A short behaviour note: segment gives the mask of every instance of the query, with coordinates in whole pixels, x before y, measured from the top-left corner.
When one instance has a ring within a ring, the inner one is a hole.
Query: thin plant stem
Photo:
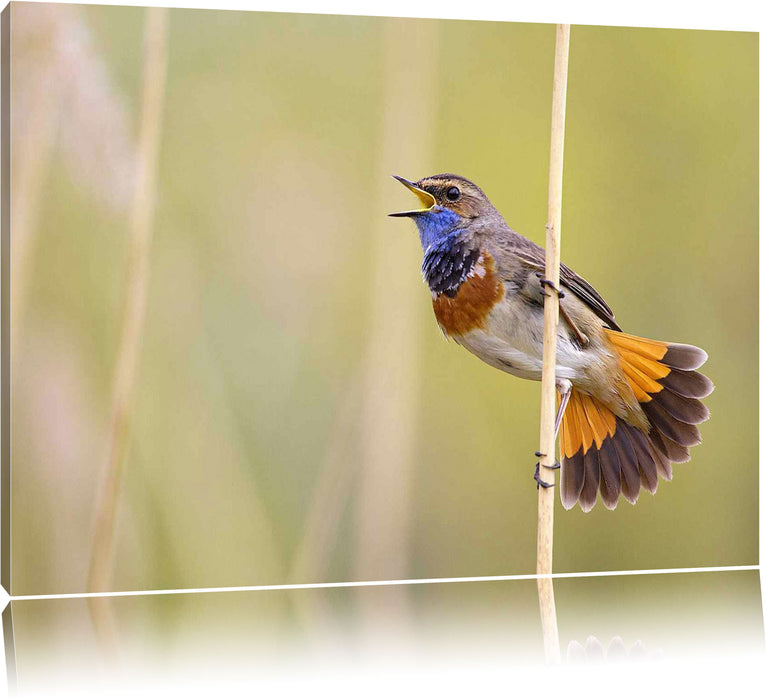
[[[329,440],[301,537],[293,559],[289,583],[319,583],[326,575],[325,569],[336,541],[336,534],[342,519],[357,471],[353,445],[357,420],[361,407],[361,377],[355,377],[345,391],[332,426]]]
[[[88,592],[104,591],[109,589],[113,555],[113,542],[123,466],[126,458],[133,393],[142,343],[148,291],[149,263],[157,185],[157,169],[164,89],[166,77],[166,41],[167,11],[163,8],[147,8],[145,18],[140,132],[134,184],[134,197],[131,211],[127,294],[113,385],[107,454],[103,480],[97,503],[97,512],[87,584]],[[105,617],[93,606],[92,611],[96,622]]]
[[[53,148],[62,93],[62,82],[46,81],[42,90],[33,96],[35,104],[29,111],[29,119],[24,140],[19,146],[20,154],[14,159],[18,164],[15,170],[14,186],[12,190],[11,226],[14,236],[14,243],[12,247],[13,293],[11,297],[11,332],[12,352],[14,356],[24,309],[30,273],[30,253],[34,246],[35,220]]]
[[[565,24],[557,25],[553,95],[548,205],[548,222],[546,228],[546,262],[545,277],[559,287],[561,229],[562,179],[570,25]],[[555,664],[560,662],[558,629],[552,578],[554,488],[540,488],[538,497],[537,582],[546,661]],[[545,297],[544,312],[543,360],[542,370],[540,452],[545,456],[541,458],[541,478],[551,484],[555,484],[555,471],[547,466],[555,464],[555,420],[557,331],[559,316],[559,300],[556,292],[552,291]]]
[[[337,543],[337,536],[342,524],[360,465],[358,449],[354,442],[361,405],[361,379],[357,374],[345,391],[333,424],[301,538],[295,552],[288,579],[288,583],[314,583],[327,581],[329,575],[328,564]],[[290,591],[291,600],[300,623],[309,633],[324,641],[327,647],[335,647],[339,642],[342,632],[329,591],[314,588]]]
[[[418,437],[420,367],[419,352],[421,293],[413,261],[417,253],[417,239],[410,230],[398,234],[386,215],[396,198],[391,172],[419,178],[430,166],[434,134],[435,74],[437,59],[436,23],[432,21],[388,19],[382,25],[382,57],[383,69],[381,151],[377,171],[379,187],[376,203],[372,267],[364,380],[363,472],[356,502],[356,532],[354,576],[357,580],[406,578],[410,570],[411,507],[413,459]],[[392,608],[391,622],[400,626],[407,618],[409,609],[402,586],[382,592],[382,603]],[[374,610],[374,593],[363,591],[362,619],[367,627]],[[393,281],[390,286],[383,283],[388,277]]]

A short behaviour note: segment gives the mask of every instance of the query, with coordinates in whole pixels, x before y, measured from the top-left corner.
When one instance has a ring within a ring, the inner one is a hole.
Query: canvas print
[[[537,490],[548,477],[535,469],[540,443],[540,382],[542,364],[544,300],[559,290],[558,399],[562,406],[555,487],[554,570],[561,573],[758,564],[758,37],[756,33],[591,26],[571,28],[565,116],[561,268],[558,286],[544,278],[556,27],[548,24],[13,3],[6,9],[10,185],[4,230],[4,368],[7,372],[8,586],[17,595],[534,574],[536,567]]]
[[[178,687],[248,681],[268,689],[292,676],[321,686],[333,672],[347,679],[415,670],[486,671],[515,687],[525,666],[645,663],[754,657],[764,646],[758,562],[758,187],[759,37],[743,32],[30,3],[11,3],[2,14],[2,354],[0,582],[13,598],[2,614],[8,685],[26,692],[115,691],[116,669],[140,687],[162,676]]]

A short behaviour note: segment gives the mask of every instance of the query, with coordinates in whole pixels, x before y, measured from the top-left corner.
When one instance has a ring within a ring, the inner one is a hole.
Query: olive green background
[[[388,178],[394,172],[413,178],[448,170],[477,181],[515,230],[544,242],[555,30],[552,25],[173,10],[169,13],[168,61],[147,311],[117,523],[114,590],[532,573],[535,569],[536,491],[532,476],[538,438],[539,386],[501,374],[442,338],[420,275],[421,248],[409,221],[385,221],[386,212],[405,208],[411,196]],[[705,369],[716,385],[703,443],[657,492],[608,512],[600,503],[589,514],[556,506],[554,567],[561,572],[755,564],[758,554],[758,35],[745,33],[573,26],[571,34],[563,211],[563,260],[597,287],[629,333],[702,346],[710,355]],[[25,289],[12,330],[12,593],[83,592],[108,433],[111,389],[127,281],[132,159],[140,123],[143,8],[36,6],[41,19],[13,25],[12,189],[30,208]],[[50,32],[75,36],[88,85],[69,82],[51,118],[48,151],[28,147],[42,141],[30,126],[41,75],[60,60]],[[369,498],[364,443],[401,442],[406,479],[366,525],[361,499]],[[366,359],[381,320],[373,317],[375,289],[390,297],[396,285],[393,328],[406,328],[384,374]],[[389,403],[410,396],[410,425],[400,434],[370,417],[364,397],[375,390]],[[398,116],[427,133],[412,159],[384,154]],[[359,535],[382,532],[370,556],[378,560],[384,540],[400,550],[394,572],[363,562]],[[39,185],[21,186],[27,157],[38,159]],[[400,93],[421,76],[423,108]],[[327,469],[343,468],[332,498],[325,489]],[[301,551],[312,546],[313,565],[296,568]],[[324,525],[331,535],[315,544]],[[388,246],[391,260],[374,254]],[[403,361],[418,371],[403,375]]]

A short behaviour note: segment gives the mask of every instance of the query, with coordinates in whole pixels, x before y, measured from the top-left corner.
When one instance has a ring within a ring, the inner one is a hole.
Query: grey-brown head
[[[473,182],[459,175],[446,173],[429,176],[413,182],[399,176],[393,175],[396,179],[417,195],[423,205],[421,209],[394,213],[390,216],[406,216],[415,217],[433,211],[434,207],[447,209],[464,219],[474,219],[495,209],[482,190]]]
[[[439,240],[448,236],[454,232],[462,232],[481,220],[501,219],[500,215],[484,193],[475,183],[461,176],[446,173],[426,177],[414,182],[399,176],[393,176],[414,193],[420,200],[421,208],[394,213],[389,216],[411,217],[417,225],[424,250]]]

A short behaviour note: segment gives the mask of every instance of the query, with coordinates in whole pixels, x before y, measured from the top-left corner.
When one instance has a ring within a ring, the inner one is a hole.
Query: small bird
[[[688,448],[701,442],[698,425],[709,418],[709,411],[700,400],[713,392],[713,383],[697,370],[707,359],[707,353],[695,346],[651,340],[623,333],[608,305],[590,284],[562,263],[560,269],[560,318],[557,343],[556,384],[559,400],[556,433],[560,430],[561,460],[561,502],[567,510],[578,502],[585,513],[594,507],[599,492],[606,508],[615,509],[621,493],[632,505],[637,501],[641,486],[655,494],[659,477],[672,479],[672,464],[690,460]],[[420,198],[421,208],[389,215],[414,219],[423,249],[422,274],[430,290],[434,313],[443,333],[488,364],[514,376],[537,381],[541,379],[543,347],[543,303],[549,281],[544,279],[545,249],[511,229],[480,188],[465,177],[440,173],[414,182],[393,176]],[[540,478],[537,464],[536,486],[551,486]]]

